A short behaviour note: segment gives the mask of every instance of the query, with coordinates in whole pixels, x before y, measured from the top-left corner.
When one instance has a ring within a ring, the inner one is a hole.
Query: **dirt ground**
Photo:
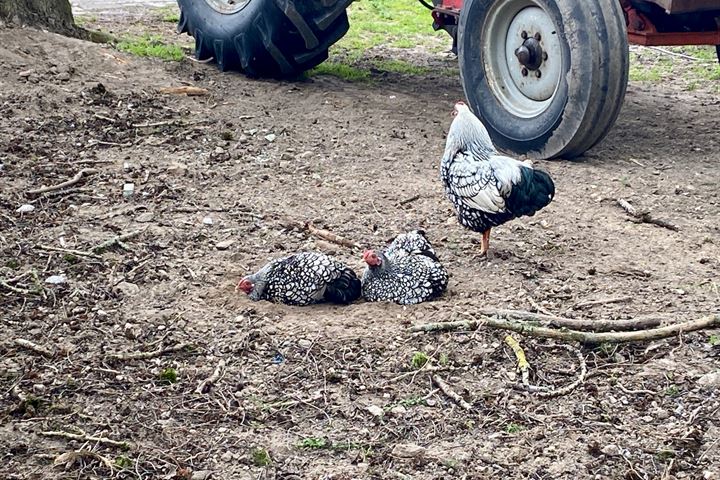
[[[297,83],[252,80],[189,61],[171,63],[131,57],[110,48],[25,29],[0,30],[0,262],[0,448],[5,478],[326,479],[378,478],[419,479],[720,479],[719,377],[719,330],[635,345],[581,347],[588,371],[586,382],[568,394],[549,399],[519,390],[513,353],[503,342],[506,333],[489,329],[436,334],[410,333],[410,325],[464,318],[465,313],[489,307],[542,310],[574,318],[619,319],[652,316],[669,323],[698,318],[719,309],[720,227],[719,98],[700,88],[688,93],[673,85],[630,84],[622,115],[608,138],[579,161],[537,162],[555,178],[558,193],[552,204],[535,217],[518,220],[492,231],[494,255],[487,261],[476,259],[479,236],[457,225],[437,175],[453,102],[463,96],[457,77],[380,75],[371,83],[351,83],[323,75]],[[411,307],[358,302],[350,306],[289,307],[252,302],[232,290],[238,278],[275,257],[309,248],[331,253],[361,270],[361,254],[285,227],[292,221],[309,221],[367,246],[380,246],[397,233],[421,226],[452,274],[448,293],[436,301]],[[533,384],[564,386],[580,374],[577,356],[550,341],[515,335],[527,353]],[[631,222],[615,201],[620,197],[678,226],[679,231]],[[430,373],[439,375],[473,407],[466,412],[433,385]],[[158,86],[201,86],[212,93],[204,97],[161,95]],[[35,195],[31,190],[69,180],[85,168],[85,176],[68,189]],[[50,430],[107,438],[127,445],[46,435]],[[426,352],[437,371],[412,369],[414,352]],[[92,250],[106,240],[137,231],[137,235],[103,249]],[[195,390],[219,368],[220,377],[199,393]],[[125,183],[134,183],[134,195],[122,196]],[[47,277],[65,275],[63,284],[46,283]],[[121,356],[166,349],[163,355]],[[22,345],[19,339],[31,341],[45,352]],[[24,203],[35,209],[18,213]]]

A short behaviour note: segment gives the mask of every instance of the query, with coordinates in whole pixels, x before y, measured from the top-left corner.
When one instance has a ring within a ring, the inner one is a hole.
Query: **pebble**
[[[140,292],[140,287],[135,284],[128,282],[120,282],[115,288],[120,291],[123,295],[128,296],[137,296]]]
[[[134,194],[135,188],[134,183],[125,183],[123,186],[123,196],[126,197],[130,197]]]
[[[606,455],[609,456],[620,456],[621,454],[620,448],[617,445],[613,444],[609,444],[602,448],[601,452]]]
[[[228,239],[216,243],[215,245],[218,250],[226,250],[235,243],[235,239]]]
[[[269,142],[274,142],[276,138],[276,135],[272,133],[267,135],[264,138]]]
[[[188,170],[188,165],[178,162],[174,162],[168,166],[166,170],[168,174],[176,176],[185,176]]]
[[[139,215],[134,220],[140,223],[145,223],[150,222],[154,219],[154,214],[150,212],[146,212]]]
[[[44,393],[46,389],[45,385],[41,384],[34,384],[32,388],[33,392],[38,395]]]
[[[50,276],[45,279],[45,283],[54,284],[54,285],[63,284],[67,282],[67,277],[63,274],[59,275],[54,275]]]
[[[22,204],[16,211],[16,212],[21,213],[28,213],[34,211],[35,207],[33,205],[29,204]]]
[[[210,217],[208,216],[203,218],[203,224],[206,225],[213,225],[213,219]]]
[[[407,409],[402,405],[398,405],[394,407],[390,410],[390,414],[397,416],[403,416],[407,413]]]
[[[294,160],[294,156],[291,154],[286,152],[282,154],[280,158],[281,161],[289,161],[287,162]]]
[[[427,450],[423,447],[415,444],[396,444],[393,448],[391,455],[395,457],[402,458],[415,458],[423,456]]]
[[[372,415],[376,417],[381,417],[385,414],[382,408],[375,405],[370,405],[366,407],[366,410]]]
[[[699,378],[698,382],[697,382],[700,386],[705,387],[716,387],[714,388],[720,387],[720,371],[716,372],[713,372],[705,374]]]
[[[301,339],[299,340],[298,341],[298,346],[304,349],[307,349],[311,347],[312,345],[312,341],[305,339]]]

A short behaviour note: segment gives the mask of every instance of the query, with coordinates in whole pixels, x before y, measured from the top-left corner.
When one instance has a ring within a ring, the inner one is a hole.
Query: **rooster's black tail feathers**
[[[548,205],[552,200],[555,194],[555,188],[553,180],[546,172],[523,166],[521,167],[522,177],[521,181],[513,187],[512,193],[506,201],[506,205],[509,211],[516,217],[527,215],[532,216],[536,212]]]
[[[361,283],[353,270],[349,268],[345,268],[339,277],[328,284],[324,296],[325,300],[332,303],[343,304],[348,304],[361,297]]]

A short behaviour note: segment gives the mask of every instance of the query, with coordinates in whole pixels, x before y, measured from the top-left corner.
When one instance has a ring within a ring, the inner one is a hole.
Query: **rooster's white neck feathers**
[[[476,153],[485,156],[497,154],[497,151],[494,146],[487,130],[480,120],[474,115],[467,105],[460,104],[455,106],[457,114],[451,125],[447,136],[445,152],[445,157],[453,157],[458,151],[472,150]]]

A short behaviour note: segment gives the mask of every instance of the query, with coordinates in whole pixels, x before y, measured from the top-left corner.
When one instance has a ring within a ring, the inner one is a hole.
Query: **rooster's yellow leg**
[[[483,256],[487,256],[489,248],[489,244],[490,236],[491,229],[489,229],[482,233],[482,238],[480,255]]]

